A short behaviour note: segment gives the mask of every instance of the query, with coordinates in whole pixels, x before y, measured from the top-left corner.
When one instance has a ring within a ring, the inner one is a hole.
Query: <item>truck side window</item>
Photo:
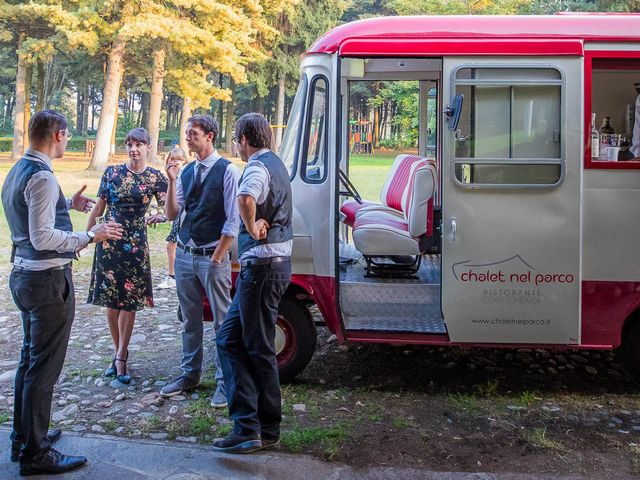
[[[300,142],[303,118],[303,108],[307,90],[307,76],[303,75],[300,80],[295,98],[291,108],[287,125],[285,129],[279,155],[288,171],[291,179],[295,176]],[[279,126],[276,128],[283,128]]]
[[[528,186],[557,185],[562,178],[561,127],[562,78],[557,70],[548,68],[463,68],[457,71],[455,81],[455,94],[464,94],[464,99],[460,121],[455,136],[454,150],[456,159],[455,176],[458,183],[491,186]]]
[[[591,77],[591,82],[586,82],[585,95],[585,107],[589,124],[585,125],[588,134],[585,139],[585,167],[590,168],[637,168],[640,157],[640,59],[637,52],[617,52],[593,51],[586,54],[585,61],[586,75]]]
[[[319,76],[313,79],[311,87],[311,93],[309,99],[309,105],[307,125],[305,134],[305,138],[302,174],[304,180],[310,183],[319,183],[325,180],[326,172],[327,138],[327,117],[329,102],[328,82],[325,77]]]

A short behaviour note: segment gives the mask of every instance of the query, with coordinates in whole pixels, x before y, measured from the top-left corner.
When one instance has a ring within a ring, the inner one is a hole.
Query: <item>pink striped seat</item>
[[[357,210],[353,224],[353,237],[356,248],[366,256],[411,255],[419,255],[423,253],[425,243],[420,240],[433,235],[433,204],[437,182],[437,169],[435,161],[418,156],[400,155],[395,160],[380,197],[385,200],[385,205],[365,205]]]
[[[340,209],[345,216],[344,223],[353,228],[356,217],[361,211],[384,211],[402,216],[402,201],[409,189],[409,178],[413,165],[427,159],[422,157],[403,154],[397,156],[388,174],[380,194],[380,203],[366,200],[361,204],[354,200],[348,200],[343,203]]]

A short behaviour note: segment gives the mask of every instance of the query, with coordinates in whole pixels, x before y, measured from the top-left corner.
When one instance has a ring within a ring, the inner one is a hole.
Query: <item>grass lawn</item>
[[[352,154],[349,158],[349,175],[351,180],[363,199],[374,201],[378,201],[381,190],[393,162],[398,153],[387,153],[370,155]]]

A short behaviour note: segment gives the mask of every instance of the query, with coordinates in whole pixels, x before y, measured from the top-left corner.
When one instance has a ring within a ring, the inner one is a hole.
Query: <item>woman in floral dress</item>
[[[154,224],[161,220],[162,215],[145,216],[152,199],[156,198],[158,205],[163,207],[167,189],[167,179],[160,171],[147,166],[147,158],[151,150],[149,134],[141,127],[130,131],[125,140],[129,161],[122,165],[110,166],[105,169],[98,192],[98,199],[90,215],[88,228],[92,227],[104,213],[104,221],[116,221],[124,226],[122,240],[104,242],[96,245],[88,303],[107,307],[107,319],[114,345],[115,354],[112,364],[104,373],[108,376],[116,376],[121,383],[128,384],[132,380],[127,370],[128,348],[134,325],[136,312],[144,308],[153,306],[152,287],[147,230],[147,224]]]

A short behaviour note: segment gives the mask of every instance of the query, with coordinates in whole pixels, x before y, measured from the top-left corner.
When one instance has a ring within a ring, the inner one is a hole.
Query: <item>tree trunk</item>
[[[3,129],[4,131],[11,122],[13,112],[13,108],[15,100],[15,96],[11,95],[8,99],[6,107],[6,110],[4,111],[3,124]]]
[[[76,134],[80,134],[82,130],[83,126],[83,121],[84,117],[83,106],[82,89],[79,83],[76,87],[77,91],[76,92],[76,126],[75,130]]]
[[[117,120],[118,108],[118,100],[119,92],[124,70],[123,59],[125,51],[126,42],[122,37],[117,37],[111,47],[108,59],[105,77],[105,82],[102,105],[96,138],[96,143],[92,158],[88,169],[97,170],[105,167],[109,159],[109,155],[112,133]]]
[[[33,73],[33,69],[32,65],[29,65],[26,70],[25,91],[24,121],[23,143],[23,147],[26,151],[29,145],[28,127],[31,116],[31,96]]]
[[[283,136],[284,112],[285,108],[286,84],[286,74],[283,73],[279,78],[278,87],[277,109],[276,120],[275,145],[275,153],[279,152]]]
[[[151,162],[157,162],[158,146],[160,126],[160,118],[163,95],[163,86],[165,71],[164,67],[166,56],[166,51],[164,48],[154,51],[153,56],[153,72],[149,111],[149,132],[151,139],[151,153],[150,158]]]
[[[6,120],[6,114],[7,98],[4,94],[0,102],[0,116],[3,118],[0,118],[0,131],[3,131]]]
[[[259,113],[265,114],[264,109],[264,98],[258,94],[257,93],[256,102],[256,109],[255,111]]]
[[[235,102],[236,94],[235,89],[236,85],[233,79],[230,80],[231,100],[227,104],[226,118],[225,125],[225,151],[232,156],[234,156],[232,141],[234,124],[234,118]]]
[[[83,113],[82,122],[82,128],[80,132],[82,136],[86,138],[88,129],[89,111],[90,100],[89,99],[89,85],[87,79],[83,83],[83,100],[82,109]]]
[[[117,127],[118,119],[117,110],[116,112],[115,119],[112,130],[111,135],[110,148],[109,153],[109,157],[110,159],[114,156],[116,152],[117,134]]]
[[[37,96],[35,109],[37,113],[38,112],[44,109],[44,78],[45,76],[44,65],[41,60],[37,60],[37,81],[36,94]]]
[[[220,131],[223,131],[224,125],[223,127],[224,121],[224,103],[221,99],[219,102],[218,109],[218,120],[220,123]],[[219,88],[223,88],[224,79],[224,75],[223,74],[219,74],[219,80],[218,78]]]
[[[186,128],[187,122],[191,114],[191,99],[186,97],[183,100],[183,108],[179,128],[179,143],[181,148],[186,152],[188,152],[188,146],[186,140]]]
[[[13,141],[13,146],[11,160],[16,161],[20,159],[24,150],[24,133],[25,105],[26,100],[25,89],[27,70],[24,59],[24,55],[18,55],[18,61],[16,79],[15,111]],[[26,38],[26,31],[23,30],[19,32],[18,41],[18,50]]]
[[[167,114],[166,112],[165,130],[171,130],[173,127],[173,121],[175,114],[176,109],[176,105],[175,96],[172,94],[168,94],[166,98],[166,108]]]
[[[141,109],[140,113],[141,115],[139,126],[148,129],[149,123],[149,105],[150,101],[149,94],[144,91],[141,95]]]
[[[90,94],[91,98],[91,130],[95,132],[95,105],[96,107],[95,99],[95,95],[93,86],[92,85]]]

